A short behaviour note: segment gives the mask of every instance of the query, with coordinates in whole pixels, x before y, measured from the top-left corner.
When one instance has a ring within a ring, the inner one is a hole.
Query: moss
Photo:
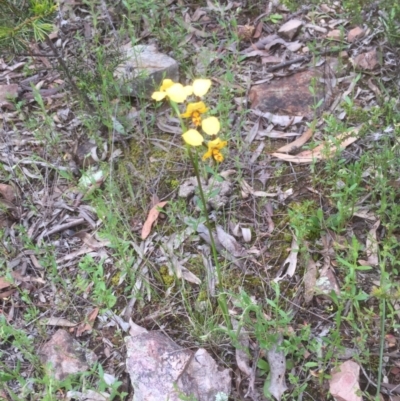
[[[167,266],[161,266],[159,270],[159,271],[163,284],[168,288],[175,282],[175,278],[169,274],[169,270]]]
[[[119,281],[121,277],[121,272],[117,272],[112,278],[110,283],[111,283],[112,286],[115,287],[119,284]]]

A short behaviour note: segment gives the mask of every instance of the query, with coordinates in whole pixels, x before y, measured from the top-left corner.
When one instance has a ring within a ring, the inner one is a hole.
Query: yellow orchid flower
[[[187,98],[190,91],[186,89],[183,85],[179,83],[175,83],[170,87],[166,90],[166,94],[169,99],[177,103],[183,103],[186,99]]]
[[[195,79],[193,83],[193,92],[196,96],[201,97],[205,95],[207,93],[211,86],[211,82],[212,83],[210,79]]]
[[[159,91],[155,91],[152,95],[152,99],[158,101],[162,100],[167,97],[171,100],[177,103],[183,103],[189,95],[190,96],[193,92],[193,88],[190,86],[184,86],[179,83],[175,83],[169,79],[164,79]]]
[[[159,91],[155,91],[152,95],[152,99],[157,100],[155,101],[160,101],[166,97],[166,90],[171,87],[175,83],[170,79],[164,79],[161,86]]]
[[[220,125],[219,120],[215,117],[208,117],[202,121],[201,125],[204,132],[209,135],[217,135],[220,129]]]
[[[202,145],[202,144],[204,140],[203,136],[196,130],[194,129],[190,129],[182,135],[183,138],[186,143],[191,146],[195,146],[194,147]]]
[[[192,122],[196,127],[200,126],[201,122],[201,114],[207,113],[208,109],[204,103],[205,102],[197,102],[195,103],[190,103],[187,105],[186,112],[182,114],[181,113],[181,117],[186,118],[192,118]]]
[[[224,160],[223,156],[220,151],[223,148],[227,145],[227,141],[223,141],[219,138],[216,139],[208,142],[207,147],[208,145],[208,151],[203,155],[202,159],[205,160],[211,157],[213,157],[217,162],[221,162]]]

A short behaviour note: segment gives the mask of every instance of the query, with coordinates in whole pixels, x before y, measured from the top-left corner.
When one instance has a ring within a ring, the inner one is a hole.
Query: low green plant
[[[83,294],[90,292],[92,301],[97,305],[109,310],[115,305],[117,299],[114,294],[114,290],[107,285],[104,272],[103,261],[96,262],[91,256],[87,255],[79,261],[79,274],[76,279],[75,284],[78,289]]]

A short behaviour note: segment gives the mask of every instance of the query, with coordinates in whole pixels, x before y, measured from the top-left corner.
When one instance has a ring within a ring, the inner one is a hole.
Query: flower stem
[[[227,304],[226,295],[223,290],[221,268],[218,260],[218,256],[215,242],[210,222],[207,211],[207,204],[202,186],[198,163],[197,153],[193,154],[191,149],[188,145],[188,151],[191,162],[194,168],[199,190],[202,206],[203,210],[202,211],[206,221],[206,226],[208,230],[210,238],[210,243],[217,274],[219,294],[218,297],[218,303],[222,311],[224,318],[226,324],[229,330],[232,330],[231,323],[229,317],[229,313]]]
[[[192,164],[194,168],[199,190],[202,205],[203,209],[202,211],[204,216],[206,220],[206,226],[208,230],[210,238],[210,243],[217,274],[219,294],[217,300],[220,307],[227,327],[230,332],[232,329],[231,321],[230,321],[227,301],[225,292],[223,290],[221,268],[218,260],[218,256],[214,238],[210,222],[207,211],[207,204],[201,182],[200,174],[199,170],[198,157],[197,153],[193,154],[192,150],[188,144],[188,153]],[[177,103],[170,101],[171,106],[178,118],[181,126],[182,132],[186,132],[186,128],[184,123],[181,117],[179,109]]]

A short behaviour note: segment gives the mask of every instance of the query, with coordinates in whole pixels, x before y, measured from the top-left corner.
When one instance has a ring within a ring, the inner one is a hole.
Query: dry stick
[[[52,51],[54,55],[58,60],[59,64],[64,72],[71,86],[83,99],[90,111],[91,112],[95,112],[95,109],[87,95],[79,89],[73,80],[68,68],[60,54],[57,49],[52,42],[48,35],[45,35],[45,40],[48,45]]]
[[[281,68],[283,68],[299,62],[309,61],[314,55],[310,54],[310,55],[299,57],[299,58],[280,63],[274,66],[269,67],[266,72],[272,72]],[[315,54],[315,56],[323,56],[330,53],[336,53],[345,50],[344,48],[342,49],[328,49],[321,52]]]
[[[307,55],[309,56],[305,56],[295,59],[280,63],[274,66],[269,67],[267,70],[267,72],[272,72],[281,68],[283,68],[299,62],[308,61],[311,59],[311,55]]]
[[[42,237],[51,235],[65,230],[69,228],[75,227],[84,223],[85,221],[84,217],[79,219],[77,219],[71,222],[60,225],[58,225],[52,229],[42,235]]]

